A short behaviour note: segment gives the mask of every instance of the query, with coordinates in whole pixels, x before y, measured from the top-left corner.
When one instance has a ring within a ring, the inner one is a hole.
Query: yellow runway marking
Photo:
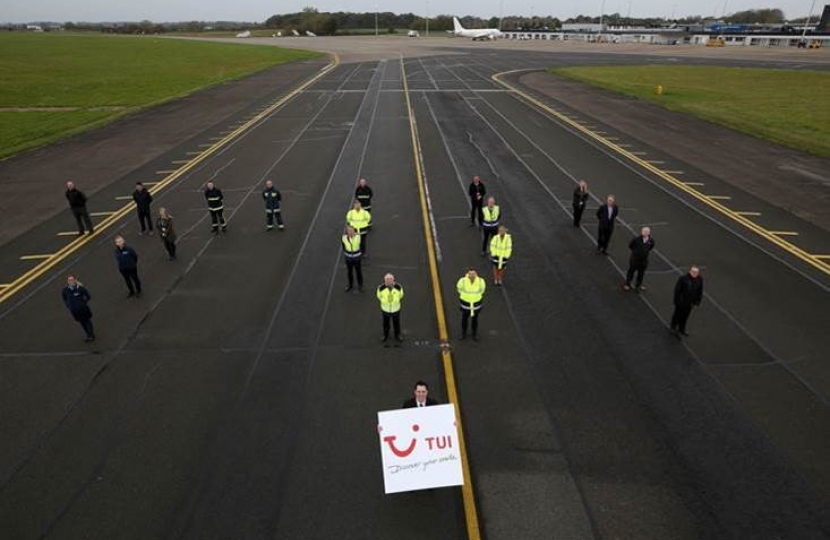
[[[681,175],[685,174],[685,172],[680,170],[666,170],[662,172],[665,172],[666,174],[677,175]]]
[[[655,160],[647,160],[647,163],[654,165],[661,165],[665,164],[665,161]],[[687,184],[688,186],[688,183]]]
[[[55,254],[36,254],[34,255],[27,255],[21,256],[20,255],[19,260],[23,261],[34,260],[38,260],[47,259],[53,256]]]
[[[511,91],[525,101],[544,111],[588,138],[637,164],[642,168],[676,187],[722,215],[731,219],[780,248],[825,274],[830,276],[830,265],[823,259],[815,257],[801,248],[774,234],[746,217],[739,214],[717,201],[732,199],[725,196],[715,197],[705,195],[690,187],[691,183],[685,183],[614,143],[613,138],[602,136],[602,132],[594,131],[568,119],[560,112],[502,79],[505,75],[530,70],[512,70],[491,75],[491,79]]]
[[[705,195],[708,199],[717,200],[731,200],[731,196],[719,195]]]
[[[158,184],[161,182],[155,181],[151,181],[147,182],[143,182],[141,183],[145,186],[153,186]]]
[[[256,124],[260,118],[272,113],[293,99],[314,83],[329,73],[340,63],[339,56],[331,53],[329,64],[309,79],[269,106],[262,115],[234,130],[225,137],[178,169],[167,171],[159,171],[155,173],[168,175],[149,190],[151,194],[155,194],[185,175]],[[0,303],[5,302],[31,283],[90,242],[134,210],[134,204],[126,204],[119,210],[103,219],[95,228],[95,233],[91,235],[84,235],[69,243],[54,254],[43,256],[43,261],[11,282],[8,287],[0,291]]]
[[[735,213],[738,215],[750,217],[760,217],[762,214],[759,212],[745,211],[736,211]]]
[[[90,216],[95,217],[99,217],[111,215],[115,213],[114,211],[100,211],[98,212],[92,212],[91,211]]]
[[[798,232],[792,231],[769,231],[771,235],[772,234],[773,234],[777,236],[798,236],[799,234]]]
[[[63,236],[79,236],[77,231],[61,231],[56,234],[56,236],[62,237]]]
[[[166,175],[171,174],[176,172],[176,168],[171,170],[163,170],[155,171],[156,176],[157,175]],[[188,163],[193,160],[186,160],[181,163]]]
[[[814,258],[825,260],[825,259],[830,260],[830,254],[814,254],[813,257],[816,257]]]
[[[117,196],[113,199],[118,200],[132,200],[132,196],[128,195],[124,195],[126,196]],[[114,212],[110,213],[113,214]]]
[[[705,184],[706,183],[698,182],[683,182],[684,185],[689,186],[704,186]]]
[[[418,185],[424,234],[427,248],[431,282],[441,348],[441,354],[449,401],[455,406],[459,439],[459,451],[462,457],[463,478],[462,497],[469,540],[481,540],[478,516],[469,467],[469,461],[463,429],[457,389],[454,376],[454,370],[444,309],[437,261],[430,224],[423,171],[423,157],[409,93],[405,64],[402,55],[400,59],[404,92],[409,122],[415,169]]]
[[[0,284],[0,289],[6,288],[10,286],[10,284]]]

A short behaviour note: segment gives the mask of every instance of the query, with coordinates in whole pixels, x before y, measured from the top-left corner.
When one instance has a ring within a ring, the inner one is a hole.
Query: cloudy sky
[[[243,2],[224,0],[145,0],[137,2],[102,0],[3,0],[0,4],[0,22],[54,21],[136,21],[144,19],[155,21],[207,20],[262,21],[272,14],[298,11],[309,4],[323,11],[383,11],[425,13],[450,13],[459,15],[498,16],[502,0],[316,0],[247,0]],[[726,0],[604,0],[605,12],[627,14],[637,17],[652,16],[668,17],[672,15],[721,15],[726,7],[726,13],[753,8],[776,7],[783,9],[787,17],[805,16],[809,10],[812,0],[766,0]],[[535,15],[552,15],[565,18],[580,14],[598,15],[602,8],[603,0],[503,0],[504,14]],[[817,0],[816,11],[827,1]]]

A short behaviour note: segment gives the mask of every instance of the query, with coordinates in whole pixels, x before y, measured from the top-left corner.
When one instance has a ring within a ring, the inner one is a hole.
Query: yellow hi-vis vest
[[[503,238],[498,234],[493,237],[490,243],[490,253],[494,263],[498,263],[498,269],[502,268],[505,261],[509,259],[512,254],[512,238],[510,234],[506,233]]]
[[[355,234],[351,239],[348,235],[343,235],[341,240],[343,247],[345,258],[349,260],[355,260],[360,258],[362,254],[361,249],[361,239],[359,235]]]
[[[385,283],[377,287],[376,296],[380,303],[381,311],[388,313],[395,313],[401,310],[401,301],[404,296],[404,291],[401,285],[396,282],[391,289],[385,285]]]
[[[371,223],[371,216],[369,212],[361,209],[360,210],[350,209],[346,216],[346,219],[349,226],[353,227],[358,234],[366,234]]]
[[[500,210],[498,205],[495,205],[491,208],[485,205],[482,209],[483,220],[481,226],[487,229],[495,229],[499,227]]]
[[[457,283],[457,289],[460,299],[462,309],[471,311],[471,316],[475,316],[475,312],[481,308],[481,304],[486,287],[484,279],[478,276],[471,282],[467,276],[463,276]]]

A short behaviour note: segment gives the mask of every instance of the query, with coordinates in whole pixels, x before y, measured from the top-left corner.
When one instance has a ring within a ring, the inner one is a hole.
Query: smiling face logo
[[[383,436],[383,441],[388,444],[390,449],[394,455],[400,458],[404,458],[410,455],[414,450],[417,443],[417,439],[413,438],[408,446],[402,450],[398,449],[395,443],[397,436]],[[420,428],[418,424],[414,424],[411,429],[414,433],[418,432]]]

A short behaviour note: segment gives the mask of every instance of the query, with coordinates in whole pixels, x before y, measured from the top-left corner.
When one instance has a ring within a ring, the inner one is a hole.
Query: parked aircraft
[[[459,37],[466,37],[475,40],[483,40],[487,39],[492,40],[499,38],[502,34],[500,30],[495,28],[475,29],[465,29],[461,24],[457,17],[453,17],[454,28],[453,35]]]

